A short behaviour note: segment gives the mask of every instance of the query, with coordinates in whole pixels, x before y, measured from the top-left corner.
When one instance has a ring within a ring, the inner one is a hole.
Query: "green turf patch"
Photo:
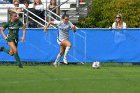
[[[22,69],[15,66],[0,66],[0,93],[139,93],[140,91],[140,87],[139,89],[140,83],[139,84],[140,79],[140,68],[136,66],[134,66],[128,67],[130,66],[122,67],[107,67],[109,66],[103,67],[102,65],[101,69],[95,69],[91,68],[91,65],[85,65],[87,64],[83,65],[66,65],[68,66],[62,65],[57,68],[54,68],[54,67],[50,65],[42,66],[26,66]]]

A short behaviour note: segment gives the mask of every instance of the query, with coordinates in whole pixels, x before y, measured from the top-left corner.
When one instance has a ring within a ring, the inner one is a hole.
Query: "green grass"
[[[140,67],[138,66],[127,66],[111,67],[109,66],[101,67],[101,69],[92,69],[90,65],[71,65],[65,66],[63,65],[57,68],[51,67],[53,66],[26,66],[22,69],[19,68],[15,66],[0,66],[0,93],[139,93],[140,91]]]

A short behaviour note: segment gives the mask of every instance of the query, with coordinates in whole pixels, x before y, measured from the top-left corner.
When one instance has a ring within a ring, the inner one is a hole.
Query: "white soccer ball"
[[[100,62],[97,61],[92,63],[92,68],[97,69],[101,68],[100,67]]]

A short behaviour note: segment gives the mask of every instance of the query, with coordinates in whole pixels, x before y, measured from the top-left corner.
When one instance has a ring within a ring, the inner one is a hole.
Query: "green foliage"
[[[94,28],[99,27],[104,28],[108,27],[107,28],[111,26],[115,19],[115,16],[119,13],[121,13],[123,15],[123,19],[125,23],[126,21],[127,27],[131,28],[135,27],[139,27],[140,25],[140,0],[93,0],[92,5],[92,11],[87,14],[89,15],[85,18],[79,18],[79,23],[76,25],[82,28]]]

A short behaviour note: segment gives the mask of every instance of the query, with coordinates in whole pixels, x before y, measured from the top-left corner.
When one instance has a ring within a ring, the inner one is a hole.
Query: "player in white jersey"
[[[71,27],[74,33],[76,30],[75,24],[74,26],[69,20],[69,16],[65,14],[65,15],[62,16],[62,20],[60,21],[49,21],[47,25],[44,29],[44,32],[46,32],[48,27],[49,27],[50,24],[53,24],[51,25],[56,24],[58,27],[59,33],[58,34],[57,41],[60,46],[60,52],[57,57],[54,63],[52,63],[56,66],[59,61],[64,53],[64,59],[63,57],[64,64],[68,64],[67,60],[67,56],[69,51],[71,47],[71,44],[69,40],[68,41],[69,34],[69,30]]]

